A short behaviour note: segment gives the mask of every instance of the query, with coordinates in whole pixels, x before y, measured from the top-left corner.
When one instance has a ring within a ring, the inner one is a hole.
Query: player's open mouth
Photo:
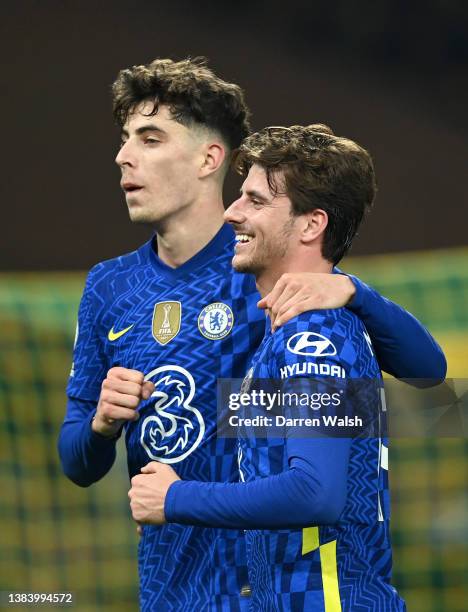
[[[247,234],[243,234],[239,233],[240,234],[236,234],[236,247],[240,247],[250,242],[255,238],[252,236]]]
[[[137,191],[141,189],[142,189],[142,187],[136,184],[128,182],[126,182],[121,184],[122,187],[125,192],[125,193],[129,193]]]

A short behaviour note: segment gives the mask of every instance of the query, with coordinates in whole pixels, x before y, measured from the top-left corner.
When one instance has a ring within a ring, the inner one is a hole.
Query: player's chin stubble
[[[235,271],[243,273],[250,273],[249,269],[248,262],[243,262],[238,260],[238,256],[234,256],[232,260],[232,267],[233,267]]]
[[[128,209],[129,217],[131,222],[137,224],[147,224],[155,222],[154,215],[152,215],[143,209],[136,206],[129,206]]]
[[[262,272],[265,266],[263,265],[264,257],[260,262],[258,257],[244,257],[237,255],[235,255],[232,261],[232,265],[234,269],[238,272],[257,275]]]

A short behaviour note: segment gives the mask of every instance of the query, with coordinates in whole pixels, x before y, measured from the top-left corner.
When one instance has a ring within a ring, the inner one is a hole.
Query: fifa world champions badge
[[[153,314],[152,329],[153,337],[159,344],[164,345],[166,344],[176,337],[180,330],[181,324],[181,303],[177,301],[171,302],[160,302],[155,305]]]
[[[203,336],[211,340],[218,340],[227,336],[232,331],[234,320],[232,309],[226,304],[221,302],[215,302],[203,308],[198,317],[198,329]]]

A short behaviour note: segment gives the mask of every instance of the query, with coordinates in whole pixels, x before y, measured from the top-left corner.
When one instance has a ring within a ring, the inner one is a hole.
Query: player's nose
[[[235,201],[225,210],[224,214],[224,218],[225,222],[235,225],[245,222],[246,218],[245,213],[243,210],[242,196]]]
[[[122,168],[127,165],[135,166],[135,161],[134,156],[132,152],[132,147],[128,140],[122,144],[116,156],[115,161],[118,166]]]

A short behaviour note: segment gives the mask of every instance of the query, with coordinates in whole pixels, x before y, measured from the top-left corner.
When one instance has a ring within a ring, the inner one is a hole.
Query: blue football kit
[[[59,451],[65,474],[81,486],[88,486],[106,475],[115,460],[115,439],[106,438],[92,431],[91,425],[104,378],[111,367],[118,366],[141,371],[156,386],[153,395],[139,406],[139,421],[126,422],[124,429],[130,478],[139,473],[143,466],[154,460],[170,464],[184,481],[235,483],[239,477],[236,440],[218,438],[216,434],[216,384],[218,378],[242,378],[265,333],[265,315],[256,305],[259,297],[253,276],[236,273],[231,266],[235,242],[234,234],[230,226],[223,226],[209,244],[187,262],[175,269],[168,266],[157,257],[152,240],[132,253],[98,264],[89,273],[80,306],[72,369],[67,389],[68,405],[59,440]],[[141,609],[146,611],[241,610],[250,608],[249,598],[239,594],[249,582],[243,528],[210,528],[172,523],[162,526],[144,526],[138,552]],[[426,377],[440,379],[445,376],[445,361],[441,350],[424,328],[403,309],[383,298],[355,278],[357,291],[351,307],[363,321],[373,341],[380,366],[396,376],[410,378]]]
[[[263,342],[254,356],[242,389],[243,394],[262,388],[262,380],[273,391],[273,381],[281,382],[281,394],[290,401],[281,406],[282,426],[281,438],[276,427],[273,436],[268,435],[268,426],[260,437],[244,426],[239,427],[239,466],[242,483],[206,483],[178,481],[169,487],[164,511],[167,520],[187,524],[245,528],[252,611],[379,612],[405,611],[405,604],[390,583],[392,559],[389,534],[388,451],[385,403],[381,401],[383,389],[380,372],[368,335],[361,321],[347,309],[302,313],[273,334],[267,329]],[[307,392],[315,403],[321,398],[326,406],[342,404],[341,424],[337,414],[321,414],[302,401]],[[345,423],[361,418],[363,426],[353,437],[348,437]]]

